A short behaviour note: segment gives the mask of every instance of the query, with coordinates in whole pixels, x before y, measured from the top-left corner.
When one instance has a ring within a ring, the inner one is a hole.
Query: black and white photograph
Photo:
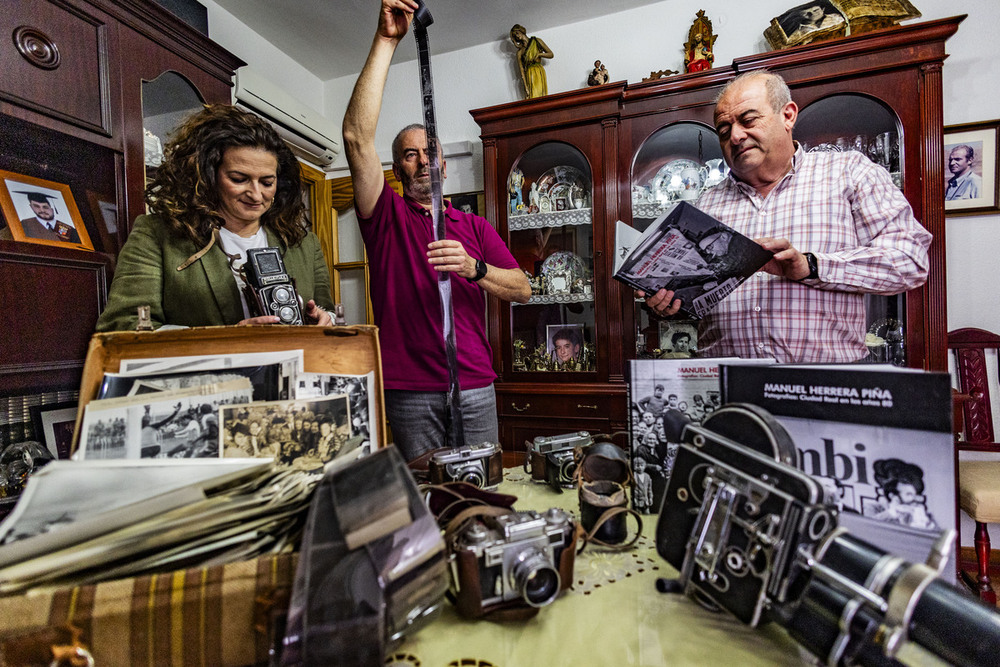
[[[629,426],[632,466],[636,481],[632,507],[639,513],[657,513],[667,485],[680,444],[668,442],[662,422],[663,413],[667,410],[674,410],[682,413],[694,423],[699,423],[721,405],[718,375],[718,360],[648,359],[630,361],[628,386],[630,407]]]
[[[303,373],[299,374],[296,398],[302,399],[344,394],[349,395],[351,422],[350,439],[360,438],[360,446],[366,454],[371,452],[371,439],[377,435],[378,423],[372,419],[377,414],[374,372],[361,375]]]
[[[481,216],[485,215],[485,198],[483,190],[478,192],[459,193],[446,196],[446,198],[450,200],[453,207],[462,212]]]
[[[580,361],[584,340],[584,325],[580,323],[546,324],[546,351],[555,362],[559,365]]]
[[[251,382],[254,401],[280,400],[288,397],[287,382],[279,364],[243,367],[217,370],[135,375],[125,375],[118,373],[105,373],[97,398],[104,399],[167,391],[174,391],[218,383],[245,377]]]
[[[1000,119],[992,121],[944,127],[944,144],[945,210],[947,216],[964,216],[1000,212],[1000,178],[998,178],[997,157],[1000,150]]]
[[[249,379],[241,377],[230,381],[175,391],[166,391],[120,398],[90,401],[85,408],[78,455],[81,459],[150,458],[219,458],[219,409],[221,405],[250,403],[252,399],[252,388]]]
[[[238,457],[272,458],[281,464],[305,470],[319,470],[328,462],[341,457],[362,455],[361,440],[351,438],[351,420],[350,399],[346,393],[322,398],[252,403],[248,405],[223,406],[220,412],[222,426],[219,443],[223,458]]]
[[[69,187],[64,184],[6,171],[0,169],[0,206],[14,240],[39,244],[89,250],[94,249]]]
[[[658,324],[659,347],[660,351],[659,358],[668,359],[683,359],[697,357],[697,323],[689,321],[667,320],[660,320]]]
[[[772,20],[771,25],[764,34],[774,49],[785,48],[835,36],[846,34],[847,21],[837,8],[828,0],[815,0],[794,7]]]
[[[282,400],[290,398],[294,395],[297,375],[303,367],[304,351],[299,349],[273,352],[203,355],[134,359],[122,359],[119,374],[105,373],[106,380],[110,377],[113,383],[122,382],[115,376],[144,377],[155,377],[180,374],[191,375],[222,371],[245,375],[250,370],[249,376],[254,387],[254,400]],[[276,397],[270,389],[264,390],[264,384],[270,383],[273,370],[266,370],[270,366],[275,366],[277,372],[279,389]],[[103,397],[105,389],[103,384],[99,396]]]

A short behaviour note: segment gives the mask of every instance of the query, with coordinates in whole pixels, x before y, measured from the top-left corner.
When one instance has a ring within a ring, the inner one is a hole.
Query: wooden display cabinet
[[[116,256],[136,216],[144,212],[143,189],[145,184],[144,127],[159,122],[162,128],[177,99],[185,99],[189,109],[206,102],[229,102],[233,72],[244,63],[155,3],[142,0],[19,0],[0,14],[0,51],[5,73],[0,79],[0,169],[68,186],[96,251],[12,241],[5,223],[0,225],[0,328],[4,350],[0,364],[0,394],[8,420],[0,431],[0,446],[32,436],[27,406],[75,400],[88,344],[97,319],[106,302]],[[164,76],[173,84],[155,94],[146,82],[162,81]]]
[[[713,125],[714,98],[724,84],[738,73],[766,67],[784,76],[801,111],[794,138],[812,148],[824,143],[841,148],[860,148],[890,171],[910,203],[917,219],[933,234],[928,283],[903,295],[868,299],[871,330],[897,348],[880,352],[909,367],[946,370],[946,315],[942,77],[946,40],[956,32],[964,16],[909,25],[737,59],[729,66],[637,84],[618,83],[471,111],[482,131],[487,215],[530,273],[535,274],[534,261],[565,249],[568,242],[545,246],[529,261],[524,260],[522,216],[510,214],[507,186],[512,169],[522,168],[525,200],[532,182],[571,157],[552,147],[562,145],[589,167],[591,183],[592,295],[594,369],[581,372],[537,371],[525,367],[512,344],[525,336],[526,323],[541,320],[540,305],[514,306],[489,299],[488,322],[494,354],[502,444],[510,462],[519,462],[524,441],[539,435],[578,430],[611,431],[626,427],[625,371],[629,359],[651,354],[660,321],[612,277],[614,224],[619,219],[640,228],[671,204],[669,193],[658,200],[643,192],[672,161],[687,160],[718,168],[721,155]],[[573,321],[565,307],[559,313],[562,322]],[[559,227],[548,225],[557,241]]]
[[[622,399],[619,294],[609,272],[607,259],[614,240],[606,234],[617,217],[613,183],[617,181],[615,154],[618,138],[618,103],[625,84],[619,83],[471,112],[483,130],[487,215],[496,225],[523,270],[532,276],[533,296],[527,305],[489,301],[490,339],[499,380],[497,384],[501,437],[508,463],[517,463],[525,441],[539,435],[581,430],[606,431],[625,425],[625,411]],[[561,334],[571,357],[561,360],[556,349]],[[520,198],[510,196],[508,185],[513,176]]]

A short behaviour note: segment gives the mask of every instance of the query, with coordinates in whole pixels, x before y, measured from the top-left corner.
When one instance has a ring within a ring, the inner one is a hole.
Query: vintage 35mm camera
[[[475,618],[501,607],[518,606],[541,607],[549,604],[572,583],[575,552],[576,524],[567,512],[553,507],[542,514],[533,511],[515,512],[499,516],[487,516],[471,520],[454,535],[449,545],[452,555],[452,590],[458,611],[465,616]]]
[[[503,474],[501,446],[495,443],[484,442],[479,444],[464,446],[434,453],[428,463],[428,472],[431,483],[436,484],[453,481],[466,482],[480,488],[495,488],[502,480]]]
[[[547,482],[555,488],[565,487],[570,488],[575,485],[576,461],[576,450],[586,448],[593,444],[593,439],[586,430],[554,436],[538,436],[528,444],[524,466],[525,472],[531,474],[533,480]]]
[[[303,324],[303,319],[300,299],[293,280],[286,271],[279,249],[272,247],[247,249],[247,260],[243,267],[248,287],[247,302],[253,316],[273,315],[278,317],[281,324],[289,324],[296,325]]]

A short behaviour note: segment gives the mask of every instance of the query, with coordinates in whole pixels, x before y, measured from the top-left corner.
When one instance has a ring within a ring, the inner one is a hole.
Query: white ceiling
[[[214,0],[223,8],[323,81],[359,72],[370,47],[376,24],[379,7],[379,0]],[[511,26],[520,22],[532,35],[548,29],[656,3],[663,0],[425,0],[434,20],[428,31],[431,54],[440,54],[498,40],[507,40]],[[416,59],[414,40],[408,37],[399,47],[394,63]]]

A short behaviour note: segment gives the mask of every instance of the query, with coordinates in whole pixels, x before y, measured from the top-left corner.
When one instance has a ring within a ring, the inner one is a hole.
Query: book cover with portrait
[[[723,403],[748,402],[768,410],[788,432],[796,446],[799,468],[822,483],[826,491],[825,501],[839,509],[839,523],[857,537],[914,562],[925,562],[931,546],[943,530],[955,529],[955,481],[956,451],[953,445],[950,378],[947,374],[885,365],[748,365],[729,361],[719,368]]]

